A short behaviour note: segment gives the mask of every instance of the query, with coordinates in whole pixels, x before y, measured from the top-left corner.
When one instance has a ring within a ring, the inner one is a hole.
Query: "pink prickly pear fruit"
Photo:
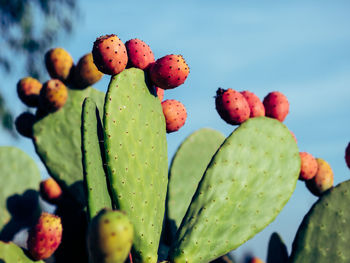
[[[306,152],[300,152],[299,155],[300,155],[301,163],[301,168],[299,176],[299,180],[305,181],[308,180],[312,179],[316,175],[318,168],[318,164],[315,158],[310,154]]]
[[[56,250],[61,243],[62,235],[62,226],[60,217],[45,212],[41,214],[41,215],[36,225],[30,230],[27,242],[28,250],[31,256],[35,260],[39,260],[49,258]]]
[[[58,79],[64,82],[68,81],[73,71],[74,65],[73,59],[71,56],[65,49],[58,47],[59,48],[54,48],[48,51],[45,55],[45,62],[47,70],[51,78]]]
[[[17,84],[17,92],[19,97],[24,104],[30,107],[37,107],[38,105],[38,100],[41,88],[42,88],[42,84],[36,79],[31,77],[25,77],[20,80]]]
[[[108,263],[123,263],[128,257],[133,241],[134,233],[133,226],[126,214],[122,213],[121,211],[104,209],[93,218],[89,226],[87,239],[89,255],[93,262]]]
[[[157,97],[159,98],[160,102],[162,102],[164,98],[164,89],[158,88],[160,87],[155,87],[156,89]]]
[[[172,89],[179,86],[184,83],[189,73],[189,68],[184,59],[181,55],[177,55],[171,54],[158,59],[156,62],[150,65],[149,70],[150,77],[153,83],[158,87],[165,89]]]
[[[128,67],[134,67],[139,68],[143,70],[147,69],[149,65],[155,61],[154,55],[152,51],[148,45],[143,41],[139,39],[135,38],[135,39],[128,40],[125,44],[128,56]]]
[[[39,105],[42,110],[49,112],[53,112],[63,107],[67,100],[68,96],[68,90],[64,83],[57,79],[52,79],[44,83],[44,84],[42,89],[40,93],[39,101]]]
[[[345,160],[348,167],[349,169],[350,167],[350,142],[346,148],[345,153]]]
[[[250,116],[251,118],[256,117],[265,116],[265,109],[263,104],[259,98],[253,93],[249,91],[244,91],[240,92],[245,98],[247,100],[250,110]]]
[[[270,93],[264,98],[263,103],[263,104],[265,108],[265,112],[266,116],[277,119],[278,120],[282,122],[283,122],[289,112],[289,103],[285,95],[280,92],[276,91]]]
[[[334,177],[333,172],[330,165],[324,160],[320,158],[316,158],[318,169],[315,176],[311,179],[305,182],[307,187],[310,191],[310,192],[316,196],[319,196],[332,187],[334,182]]]
[[[50,178],[45,180],[40,183],[40,194],[43,199],[48,202],[52,204],[57,204],[62,197],[62,190],[60,186],[58,184],[53,178]]]
[[[128,59],[126,48],[123,42],[115,35],[111,34],[112,35],[105,35],[98,38],[95,40],[92,51],[93,60],[99,71],[106,74],[110,75],[114,75],[118,74],[123,71],[126,67]]]
[[[250,110],[249,105],[247,101],[243,95],[237,91],[232,89],[228,89],[226,90],[219,88],[216,93],[215,101],[216,105],[216,109],[222,119],[228,123],[234,125],[238,125],[249,119],[250,115]]]
[[[166,100],[161,103],[164,116],[165,116],[166,125],[166,129],[167,133],[169,133],[177,131],[184,125],[187,117],[187,114],[185,106],[180,102],[176,100]]]
[[[74,71],[74,79],[76,86],[82,89],[83,89],[94,84],[100,80],[104,74],[98,70],[96,66],[93,61],[93,58],[92,53],[88,53],[81,57]]]
[[[17,132],[23,136],[28,138],[32,138],[32,133],[33,135],[32,128],[33,126],[36,121],[36,116],[29,112],[24,112],[17,117],[15,121],[15,125]]]

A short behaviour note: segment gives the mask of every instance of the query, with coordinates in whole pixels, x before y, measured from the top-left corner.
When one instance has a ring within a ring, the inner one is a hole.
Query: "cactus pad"
[[[340,184],[323,194],[319,199],[312,207],[303,220],[297,232],[292,248],[292,253],[290,262],[294,263],[309,262],[312,258],[312,262],[325,263],[334,262],[341,263],[350,261],[350,252],[348,248],[350,241],[350,230],[349,226],[350,218],[350,212],[349,208],[350,200],[350,180]]]
[[[204,128],[195,132],[186,138],[180,146],[173,158],[169,172],[169,180],[167,200],[167,214],[169,222],[172,226],[172,231],[174,234],[180,225],[200,181],[211,159],[226,137],[219,132],[208,128]]]
[[[103,161],[102,154],[104,154],[103,144],[101,150],[100,144],[101,140],[103,143],[103,135],[102,126],[98,110],[94,101],[90,98],[86,98],[83,105],[82,116],[82,145],[83,157],[84,179],[86,186],[88,209],[88,213],[91,220],[102,208],[112,208],[111,200],[107,186],[107,180],[105,171],[103,167]]]
[[[171,262],[208,262],[236,248],[259,232],[272,222],[287,202],[294,191],[300,170],[300,160],[298,148],[288,128],[277,120],[264,117],[248,119],[227,138],[211,161],[199,185],[178,231],[176,239],[169,252],[169,258]]]
[[[104,119],[106,159],[113,196],[113,200],[120,210],[125,211],[131,220],[135,230],[133,253],[134,262],[157,262],[157,253],[165,207],[165,200],[167,188],[167,151],[165,122],[160,103],[158,98],[154,96],[155,90],[150,91],[145,81],[145,74],[141,69],[130,68],[112,77],[105,100]]]
[[[81,140],[81,116],[83,100],[87,97],[92,97],[95,101],[98,107],[102,107],[104,97],[103,93],[92,88],[88,88],[84,90],[74,90],[70,89],[68,95],[68,99],[64,107],[54,113],[49,114],[36,122],[33,127],[33,140],[37,152],[47,168],[50,174],[60,185],[63,189],[68,190],[76,198],[79,203],[86,204],[83,187],[83,172],[82,163]]]
[[[45,262],[41,260],[39,261],[33,261],[27,256],[26,255],[22,249],[15,244],[11,242],[8,243],[0,241],[0,262],[3,263],[15,263],[13,262],[20,263],[32,263],[34,262],[39,263],[43,263]]]

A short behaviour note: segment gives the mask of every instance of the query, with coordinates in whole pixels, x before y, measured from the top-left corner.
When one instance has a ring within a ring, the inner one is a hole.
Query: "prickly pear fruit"
[[[91,52],[81,57],[74,71],[74,79],[76,86],[82,89],[94,84],[99,81],[102,77],[103,73],[99,71],[93,61],[93,57]]]
[[[120,211],[103,209],[94,217],[89,226],[88,235],[88,251],[93,263],[123,263],[129,255],[133,240],[133,227],[130,221],[126,215]]]
[[[53,78],[58,79],[64,82],[68,80],[71,76],[72,70],[74,65],[73,59],[71,56],[65,49],[61,48],[54,48],[50,50],[45,54],[45,61],[46,67],[48,72],[52,79]]]
[[[156,88],[156,92],[158,97],[161,103],[163,101],[164,97],[164,89],[158,88],[160,87],[154,87]]]
[[[32,128],[36,120],[36,116],[29,112],[24,112],[17,117],[15,121],[15,126],[18,133],[25,137],[32,138]]]
[[[285,95],[280,92],[276,91],[272,92],[271,92],[263,99],[263,104],[265,108],[265,112],[266,116],[277,119],[278,120],[282,122],[283,122],[289,112],[289,103]]]
[[[57,204],[60,199],[61,199],[62,195],[62,190],[61,188],[56,181],[52,178],[48,178],[40,183],[40,194],[43,199],[48,202],[53,204]]]
[[[52,112],[57,110],[63,107],[67,100],[68,96],[68,92],[67,88],[64,83],[57,79],[52,79],[44,83],[43,87],[41,90],[39,100],[39,105],[41,109],[48,112]]]
[[[248,91],[243,91],[241,92],[240,92],[245,98],[247,100],[250,110],[250,117],[254,117],[265,116],[265,109],[263,104],[259,98],[252,92]]]
[[[238,125],[249,119],[250,115],[250,110],[249,105],[247,101],[243,95],[237,91],[232,89],[228,89],[226,90],[219,88],[216,93],[215,102],[217,111],[222,119],[228,123],[234,125]]]
[[[299,153],[301,160],[301,168],[300,172],[299,179],[300,180],[304,181],[312,179],[316,174],[318,169],[318,164],[315,158],[310,154],[306,152],[301,152]]]
[[[291,130],[290,132],[294,139],[297,144],[297,139],[295,135]]]
[[[17,84],[17,92],[19,97],[23,103],[30,107],[37,107],[38,105],[38,100],[41,88],[42,88],[42,84],[36,79],[31,77],[25,77],[20,80]]]
[[[148,45],[143,41],[139,39],[135,38],[135,39],[128,40],[125,44],[128,56],[128,67],[134,67],[139,68],[143,70],[147,69],[150,63],[153,63],[155,60],[154,55],[152,51]]]
[[[345,153],[345,160],[348,167],[349,169],[350,167],[350,142],[346,148]]]
[[[45,212],[41,214],[41,215],[36,225],[29,232],[27,243],[28,249],[30,254],[34,260],[46,259],[52,255],[61,243],[62,233],[62,226],[60,217]]]
[[[96,40],[94,43],[92,52],[93,56],[93,60],[99,71],[109,75],[114,75],[119,73],[123,71],[127,65],[128,59],[126,48],[123,42],[115,35],[111,34],[112,35],[105,35],[98,38]]]
[[[184,105],[180,102],[176,100],[166,100],[161,103],[164,116],[165,116],[166,124],[166,129],[167,133],[178,131],[185,123],[187,116],[186,110]]]
[[[326,191],[332,187],[334,182],[334,177],[333,172],[330,165],[324,160],[320,158],[316,158],[318,169],[316,174],[312,179],[308,180],[305,182],[307,187],[313,195],[319,196]]]
[[[260,259],[261,258],[253,257],[252,257],[249,261],[249,263],[263,263],[265,262]]]
[[[175,55],[171,54],[158,59],[155,63],[151,64],[149,68],[150,77],[153,83],[157,86],[163,89],[171,89],[179,86],[184,83],[189,73],[189,68],[184,59],[181,55]]]

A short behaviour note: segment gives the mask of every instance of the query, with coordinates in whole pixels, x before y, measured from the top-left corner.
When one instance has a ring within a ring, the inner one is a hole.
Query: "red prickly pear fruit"
[[[301,163],[301,168],[299,176],[299,180],[304,181],[312,179],[316,175],[318,168],[318,164],[315,158],[310,154],[306,152],[300,152],[299,155],[300,155]]]
[[[261,258],[253,257],[252,257],[249,262],[250,263],[263,263],[265,262],[260,259]]]
[[[34,124],[36,121],[36,116],[29,112],[24,112],[17,117],[15,121],[15,125],[17,132],[23,136],[28,138],[32,138],[32,128]]]
[[[74,80],[75,84],[78,88],[83,89],[94,84],[100,80],[104,74],[98,70],[96,66],[93,61],[93,58],[92,53],[88,53],[81,57],[74,71]]]
[[[61,243],[62,235],[62,226],[60,217],[45,212],[41,214],[41,215],[36,225],[30,230],[27,242],[28,250],[31,256],[35,260],[39,260],[49,258],[56,250]]]
[[[128,56],[128,63],[127,67],[134,67],[139,68],[143,70],[147,69],[149,65],[155,61],[154,55],[152,51],[148,45],[143,41],[139,39],[135,38],[135,39],[128,40],[125,44]]]
[[[185,123],[187,116],[186,110],[184,105],[180,102],[176,100],[166,100],[161,103],[164,116],[165,116],[166,125],[166,129],[167,133],[178,131]]]
[[[232,89],[228,89],[226,90],[219,88],[216,93],[215,102],[217,111],[222,119],[228,123],[232,125],[238,125],[249,119],[250,115],[250,110],[249,105],[247,101],[243,95],[237,91]]]
[[[122,211],[102,209],[92,220],[89,226],[87,239],[89,255],[93,262],[108,263],[123,263],[128,257],[133,241],[134,232],[133,227],[128,217]]]
[[[42,89],[40,93],[39,101],[39,105],[41,109],[48,112],[52,112],[56,111],[62,107],[63,107],[67,100],[68,96],[68,90],[64,83],[57,79],[52,79],[44,83],[44,84]]]
[[[50,178],[45,180],[40,183],[40,194],[43,199],[48,202],[52,204],[57,204],[62,197],[62,190],[60,186],[58,184],[53,178]]]
[[[345,160],[348,167],[349,169],[350,167],[350,142],[346,148],[345,153]]]
[[[164,98],[164,89],[158,88],[160,87],[155,87],[156,89],[157,97],[159,98],[160,102],[162,102]]]
[[[312,179],[305,181],[307,187],[310,191],[310,192],[316,196],[319,196],[332,187],[334,182],[334,177],[333,172],[330,165],[324,160],[320,158],[316,158],[318,169],[316,174]]]
[[[171,54],[158,59],[156,62],[150,65],[149,70],[150,77],[153,83],[158,87],[165,89],[172,89],[179,86],[184,83],[189,73],[189,68],[184,59],[181,55],[175,55]]]
[[[110,75],[114,75],[118,74],[123,71],[126,67],[128,59],[126,48],[123,42],[115,35],[111,34],[112,35],[105,35],[98,38],[96,40],[94,43],[92,52],[93,60],[99,71],[106,74]]]
[[[263,103],[265,110],[266,116],[277,119],[278,120],[282,122],[283,122],[289,112],[289,103],[285,95],[280,92],[276,91],[270,93],[264,98]]]
[[[74,65],[73,59],[69,53],[65,50],[65,49],[57,47],[59,48],[54,48],[48,51],[45,55],[45,62],[47,70],[51,78],[58,79],[64,82],[68,81],[73,71]]]
[[[251,118],[256,117],[265,116],[265,109],[263,104],[259,98],[253,93],[249,91],[244,91],[240,92],[245,98],[247,100],[250,110],[250,116]]]
[[[42,84],[36,79],[31,77],[25,77],[20,80],[17,84],[17,92],[19,97],[24,104],[30,107],[37,107],[38,105],[38,100],[40,92],[42,88]]]

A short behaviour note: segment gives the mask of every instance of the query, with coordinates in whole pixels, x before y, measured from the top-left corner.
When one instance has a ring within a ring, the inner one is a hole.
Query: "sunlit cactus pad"
[[[3,263],[32,263],[34,262],[39,263],[43,263],[45,262],[41,260],[39,261],[33,261],[26,255],[22,249],[15,244],[11,242],[8,242],[8,243],[0,241],[0,262]]]
[[[68,99],[64,107],[56,112],[49,114],[40,120],[36,122],[33,128],[33,140],[38,154],[43,161],[52,177],[59,183],[62,188],[67,189],[73,194],[80,203],[85,204],[85,200],[83,188],[83,172],[82,163],[81,140],[81,119],[82,105],[85,98],[89,97],[93,98],[99,108],[102,109],[104,98],[104,93],[91,88],[83,90],[76,90],[70,89],[68,95]]]
[[[228,137],[211,161],[199,185],[184,219],[177,234],[176,240],[169,253],[170,262],[187,262],[206,263],[236,248],[259,232],[272,222],[287,202],[294,191],[300,170],[300,160],[298,148],[288,128],[279,121],[264,117],[248,119]]]
[[[311,262],[325,263],[334,262],[340,263],[345,262],[350,262],[350,252],[349,248],[350,240],[350,211],[349,207],[350,203],[350,181],[346,181],[327,192],[316,202],[305,217],[298,231],[293,243],[291,259],[290,262],[294,263]]]

